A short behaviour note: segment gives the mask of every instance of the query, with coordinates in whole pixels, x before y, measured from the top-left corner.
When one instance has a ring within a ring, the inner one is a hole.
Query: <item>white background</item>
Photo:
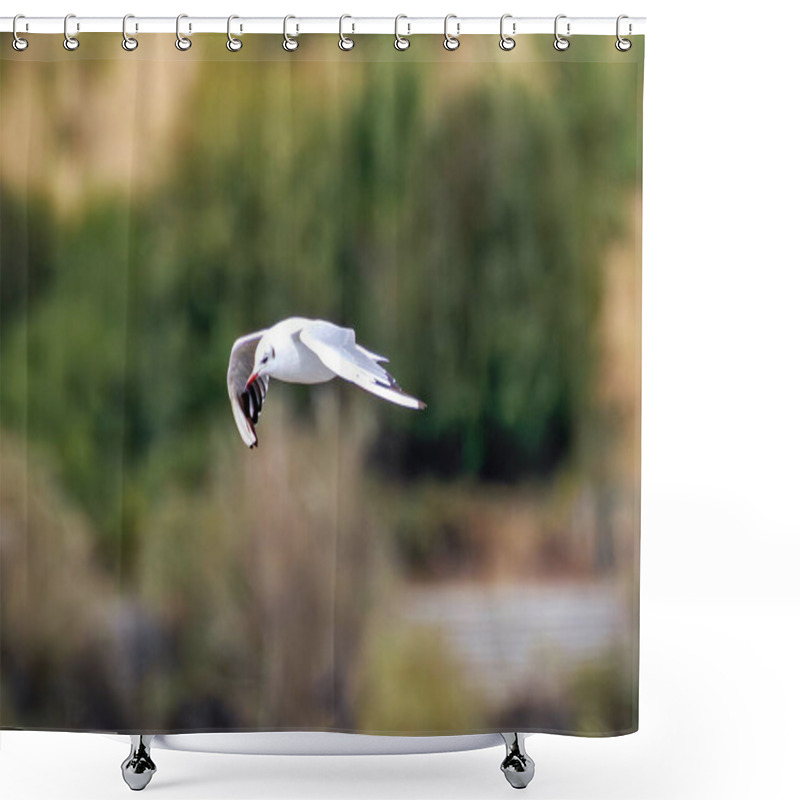
[[[763,797],[772,800],[800,797],[800,777],[795,769],[800,741],[800,667],[797,644],[800,627],[800,516],[798,509],[800,259],[797,252],[798,200],[797,58],[793,52],[800,21],[797,5],[666,2],[581,2],[496,6],[488,0],[394,4],[384,0],[347,0],[346,5],[298,0],[278,5],[236,0],[236,8],[215,0],[191,2],[54,2],[26,0],[2,13],[33,16],[96,15],[295,15],[500,15],[647,16],[644,150],[643,449],[640,733],[608,741],[537,735],[527,741],[538,771],[527,793],[538,798],[686,799]],[[500,798],[512,793],[499,770],[502,749],[443,755],[315,758],[210,755],[153,751],[159,770],[146,792],[159,798]],[[3,731],[0,741],[0,793],[4,799],[130,797],[118,770],[128,746],[99,735]]]

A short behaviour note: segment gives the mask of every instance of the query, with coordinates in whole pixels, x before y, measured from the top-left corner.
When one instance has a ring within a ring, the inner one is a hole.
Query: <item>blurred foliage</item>
[[[364,345],[391,356],[393,372],[405,388],[429,403],[420,416],[381,405],[373,465],[391,473],[512,479],[533,471],[546,474],[577,452],[592,418],[591,382],[596,363],[595,321],[601,288],[599,267],[604,247],[623,227],[622,199],[636,177],[635,93],[628,84],[637,74],[601,64],[546,64],[547,84],[526,80],[522,64],[515,72],[487,63],[456,88],[429,63],[332,65],[325,71],[301,63],[263,63],[243,80],[233,64],[199,64],[197,79],[185,99],[172,169],[158,189],[91,198],[82,212],[65,218],[32,191],[26,198],[2,187],[2,424],[49,444],[65,481],[107,536],[136,525],[138,499],[174,481],[192,484],[208,470],[207,426],[229,423],[224,379],[230,345],[236,336],[294,314],[325,317],[355,327]],[[290,396],[307,405],[309,392],[297,389]]]
[[[637,676],[631,674],[631,665],[618,653],[610,653],[604,658],[599,657],[585,665],[572,676],[569,696],[573,709],[574,726],[577,731],[588,734],[606,734],[610,732],[629,732],[638,728],[638,714],[634,700],[638,697]]]
[[[170,492],[164,501],[142,511],[146,534],[126,565],[133,574],[121,589],[119,560],[110,569],[95,559],[93,530],[84,516],[60,492],[44,453],[4,433],[1,464],[0,610],[3,616],[0,643],[0,725],[57,729],[168,729],[349,727],[355,724],[350,676],[360,654],[362,629],[374,598],[376,574],[371,570],[376,527],[360,499],[365,430],[359,420],[348,420],[349,440],[339,446],[337,394],[323,386],[312,427],[298,424],[281,398],[275,398],[262,432],[269,444],[255,461],[238,459],[220,430],[209,441],[214,458],[208,483]],[[349,486],[355,500],[339,497],[338,480]],[[349,579],[336,583],[337,568]]]
[[[404,628],[396,624],[390,627],[385,625],[370,637],[370,647],[366,649],[363,662],[357,672],[359,687],[356,714],[359,729],[379,733],[423,733],[430,730],[431,720],[442,720],[446,730],[479,730],[485,726],[485,700],[465,679],[436,629]]]

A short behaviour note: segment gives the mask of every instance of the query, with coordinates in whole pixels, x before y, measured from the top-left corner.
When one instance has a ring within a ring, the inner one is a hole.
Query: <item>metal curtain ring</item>
[[[448,14],[444,20],[444,36],[443,47],[449,51],[455,51],[460,45],[460,41],[458,38],[460,31],[460,23],[456,22],[456,36],[450,35],[448,31],[448,23],[450,19],[457,19],[456,14]]]
[[[231,52],[237,52],[242,49],[243,45],[242,40],[233,36],[231,32],[231,24],[234,19],[239,19],[238,15],[229,15],[227,23],[227,40],[226,47]]]
[[[571,45],[568,39],[564,38],[559,34],[558,27],[559,20],[568,18],[564,14],[560,14],[555,17],[554,28],[554,48],[558,51],[564,52]],[[570,36],[570,24],[568,21],[567,26],[567,35]]]
[[[339,39],[338,46],[343,51],[348,51],[354,48],[355,43],[353,39],[349,37],[345,37],[343,31],[343,24],[345,19],[353,19],[349,14],[344,14],[340,17],[339,24]],[[354,32],[354,23],[352,23],[352,32]]]
[[[283,31],[284,38],[283,47],[286,51],[291,52],[295,51],[299,45],[298,39],[289,35],[287,27],[289,19],[296,19],[296,17],[292,15],[288,15],[284,18]],[[299,26],[296,25],[296,30],[299,34]]]
[[[410,39],[400,36],[399,31],[399,21],[402,19],[408,19],[406,15],[402,14],[395,17],[395,38],[394,47],[399,51],[406,51],[411,45]],[[408,24],[408,33],[410,36],[410,24]]]
[[[505,20],[512,18],[512,14],[504,14],[500,20],[500,38],[499,45],[502,50],[507,51],[514,49],[516,42],[512,37],[505,34],[504,27]],[[512,33],[516,33],[515,23],[512,23]]]
[[[122,26],[122,40],[121,45],[123,49],[129,52],[136,50],[139,44],[137,39],[128,35],[127,32],[127,20],[136,18],[131,14],[127,14],[123,17]]]
[[[79,42],[77,38],[70,36],[68,29],[69,20],[76,18],[76,14],[67,14],[64,19],[64,40],[63,45],[66,50],[71,51],[75,51],[79,46]],[[76,23],[76,32],[79,31],[79,25]]]
[[[175,45],[178,50],[182,51],[186,51],[191,47],[192,43],[190,39],[182,35],[180,28],[181,20],[188,18],[188,14],[179,14],[176,19],[176,40]],[[189,33],[191,33],[191,23],[189,26]]]
[[[27,49],[29,43],[27,39],[19,37],[17,30],[17,23],[19,19],[25,19],[24,15],[18,14],[14,16],[12,24],[12,32],[13,36],[12,43],[12,47],[17,51],[21,52]]]
[[[630,39],[622,38],[620,34],[620,24],[623,19],[629,19],[628,15],[621,15],[617,18],[616,25],[616,34],[617,40],[615,44],[616,49],[621,52],[625,52],[631,49],[632,43]],[[629,33],[630,35],[631,27],[629,23]]]

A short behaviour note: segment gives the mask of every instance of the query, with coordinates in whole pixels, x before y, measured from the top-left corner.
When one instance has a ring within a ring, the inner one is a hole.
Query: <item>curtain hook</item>
[[[69,51],[75,51],[79,46],[79,42],[77,38],[70,35],[68,31],[68,24],[70,19],[75,19],[77,15],[70,13],[65,16],[64,21],[64,38],[63,47]],[[79,24],[76,22],[76,32],[79,32]]]
[[[499,45],[502,50],[507,51],[514,49],[516,42],[512,37],[505,34],[504,27],[505,20],[512,18],[512,14],[504,14],[500,20],[500,40]],[[515,23],[512,23],[512,33],[516,32]]]
[[[559,34],[558,26],[559,20],[567,18],[568,15],[560,14],[555,17],[554,28],[554,47],[557,51],[564,52],[570,45],[570,41]],[[568,21],[567,26],[567,36],[570,36],[570,24]]]
[[[29,43],[27,39],[19,37],[17,30],[17,23],[19,19],[25,19],[24,15],[18,14],[13,17],[12,30],[13,35],[12,46],[15,50],[21,52],[27,49]]]
[[[395,17],[395,38],[394,47],[399,51],[406,51],[411,45],[410,39],[400,36],[399,31],[399,23],[401,19],[408,19],[406,15],[402,14]],[[410,24],[407,23],[408,29],[408,34],[410,34]]]
[[[297,18],[292,15],[288,15],[284,18],[283,31],[284,38],[283,47],[286,51],[291,52],[295,51],[299,46],[299,42],[297,38],[289,35],[287,27],[290,19],[294,20]],[[296,25],[296,32],[299,33],[299,26]]]
[[[182,35],[180,28],[181,20],[188,18],[188,14],[179,14],[176,19],[176,40],[175,45],[178,50],[182,51],[186,51],[191,47],[192,43],[190,39]],[[191,33],[191,23],[189,26],[189,33]]]
[[[458,37],[460,30],[460,23],[456,22],[456,36],[450,35],[448,31],[448,23],[450,19],[457,19],[457,15],[453,14],[448,14],[444,20],[444,38],[443,45],[446,50],[453,51],[457,49],[460,45],[460,41]]]
[[[233,36],[231,32],[231,24],[234,19],[241,19],[236,15],[229,15],[227,23],[227,40],[226,47],[231,52],[237,52],[242,49],[243,45],[242,40]]]
[[[127,32],[127,20],[136,18],[131,14],[127,14],[123,16],[122,25],[122,40],[121,45],[123,49],[129,52],[136,50],[139,44],[137,39],[128,35]],[[138,31],[138,25],[136,27]]]
[[[623,19],[629,19],[628,15],[621,15],[617,18],[616,27],[616,34],[617,40],[615,44],[616,49],[621,52],[625,52],[631,49],[632,43],[630,39],[622,38],[620,32],[620,24]],[[631,27],[629,23],[629,36],[631,31]]]
[[[345,37],[343,31],[343,24],[345,19],[353,19],[349,14],[343,14],[339,20],[339,41],[338,45],[341,50],[346,51],[352,50],[355,44],[353,39],[349,37]],[[352,23],[352,32],[354,32],[354,23]]]

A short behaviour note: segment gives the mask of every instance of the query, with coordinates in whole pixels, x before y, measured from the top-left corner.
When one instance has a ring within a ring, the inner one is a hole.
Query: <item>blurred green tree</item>
[[[48,447],[67,485],[107,535],[136,525],[137,503],[171,481],[197,482],[207,471],[207,426],[229,424],[224,379],[230,345],[236,336],[292,315],[321,316],[355,327],[363,344],[387,355],[401,384],[429,404],[420,416],[374,403],[380,422],[376,465],[395,475],[433,474],[511,480],[533,472],[546,475],[576,453],[591,415],[603,252],[625,223],[623,201],[637,174],[636,94],[627,83],[639,75],[602,62],[528,64],[482,64],[463,82],[437,63],[378,61],[362,65],[266,62],[245,81],[230,63],[205,62],[186,102],[184,124],[176,137],[174,167],[157,189],[94,198],[83,213],[64,220],[39,197],[20,198],[2,186],[2,426],[27,431],[32,442]],[[542,80],[529,80],[525,70],[543,70]],[[291,395],[300,406],[309,395],[300,389]]]

